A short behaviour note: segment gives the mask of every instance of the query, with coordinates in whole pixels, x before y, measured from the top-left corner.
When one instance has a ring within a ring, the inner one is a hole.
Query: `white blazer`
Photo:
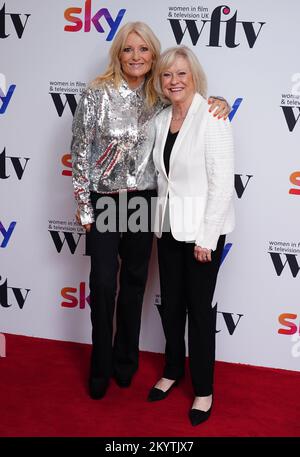
[[[229,233],[233,230],[235,222],[232,201],[234,186],[233,141],[230,121],[215,118],[209,111],[209,106],[207,102],[200,94],[196,93],[172,149],[170,160],[169,177],[166,173],[163,154],[172,114],[172,106],[165,109],[156,118],[156,138],[153,155],[158,177],[158,203],[156,209],[155,225],[154,229],[157,236],[161,237],[166,208],[169,208],[170,224],[173,237],[179,241],[193,242],[197,245],[205,248],[215,250],[220,235]]]

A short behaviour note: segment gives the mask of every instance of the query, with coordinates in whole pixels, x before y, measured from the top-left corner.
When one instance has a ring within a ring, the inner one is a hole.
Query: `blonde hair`
[[[151,70],[150,70],[145,77],[145,87],[146,101],[149,106],[153,106],[158,98],[157,94],[154,88],[154,70],[160,54],[160,42],[148,25],[142,22],[129,22],[120,29],[116,35],[109,51],[110,61],[105,72],[94,79],[90,85],[92,87],[97,87],[104,84],[109,81],[113,81],[115,87],[119,88],[123,78],[126,79],[121,67],[120,60],[120,54],[130,33],[136,33],[144,40],[149,47],[152,53],[153,59]]]
[[[162,73],[172,65],[177,57],[180,56],[186,59],[190,67],[195,88],[195,91],[201,94],[205,99],[206,95],[207,85],[207,81],[205,73],[196,56],[191,49],[186,46],[182,45],[183,46],[173,47],[168,49],[162,53],[156,65],[154,76],[154,86],[156,91],[162,100],[167,103],[171,103],[170,102],[163,93],[161,85],[161,77]]]

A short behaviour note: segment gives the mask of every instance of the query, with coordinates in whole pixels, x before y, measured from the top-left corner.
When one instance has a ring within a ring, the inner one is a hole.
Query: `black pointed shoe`
[[[91,377],[89,381],[89,393],[91,398],[94,399],[100,399],[104,397],[106,393],[108,386],[109,383],[107,379],[99,377],[100,378],[92,377]]]
[[[189,418],[192,425],[192,426],[196,426],[205,421],[209,419],[211,412],[212,408],[212,404],[209,409],[206,411],[201,410],[192,408],[189,412]]]
[[[170,388],[165,391],[162,390],[158,388],[154,387],[151,388],[148,395],[148,401],[153,402],[162,400],[166,398],[174,387],[178,385],[179,381],[180,380],[175,380],[175,381],[170,387]]]

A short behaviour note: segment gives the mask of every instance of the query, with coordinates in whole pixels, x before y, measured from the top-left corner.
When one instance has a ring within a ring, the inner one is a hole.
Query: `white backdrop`
[[[27,0],[7,0],[0,2],[0,209],[0,332],[90,343],[90,327],[88,297],[89,258],[86,254],[85,236],[74,220],[75,212],[69,154],[73,113],[84,85],[104,70],[112,38],[120,26],[129,21],[139,20],[147,22],[159,37],[164,48],[181,43],[193,47],[208,75],[209,94],[225,96],[233,107],[232,118],[236,149],[236,189],[235,202],[237,225],[234,233],[227,237],[227,255],[221,267],[214,302],[218,307],[217,330],[217,360],[296,370],[300,370],[300,304],[299,300],[300,262],[299,202],[300,196],[299,136],[300,128],[300,69],[298,61],[300,1],[254,0],[250,2],[206,0],[202,2],[170,0],[153,1],[139,0],[55,0],[49,1]],[[155,245],[144,303],[140,349],[163,353],[164,339],[156,306],[160,303]]]

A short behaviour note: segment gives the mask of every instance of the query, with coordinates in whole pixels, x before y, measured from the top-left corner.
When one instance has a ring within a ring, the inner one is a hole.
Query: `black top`
[[[172,150],[173,147],[179,131],[173,133],[169,130],[165,145],[164,150],[164,163],[167,176],[169,175],[169,170],[170,158]]]

